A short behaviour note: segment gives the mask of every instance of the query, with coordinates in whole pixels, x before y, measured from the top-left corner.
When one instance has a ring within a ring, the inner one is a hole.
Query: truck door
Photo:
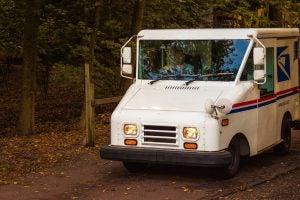
[[[259,86],[259,90],[258,111],[258,135],[257,137],[258,151],[270,146],[276,141],[276,113],[277,115],[276,108],[276,96],[274,93],[274,48],[267,48],[266,57],[266,83]]]

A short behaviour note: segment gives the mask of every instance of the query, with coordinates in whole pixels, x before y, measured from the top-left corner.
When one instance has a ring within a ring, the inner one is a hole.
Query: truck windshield
[[[140,40],[139,47],[139,68],[138,75],[139,79],[150,80],[166,80],[165,76],[169,80],[221,81],[234,81],[234,80],[239,69],[250,41],[246,39],[237,39],[233,40]]]

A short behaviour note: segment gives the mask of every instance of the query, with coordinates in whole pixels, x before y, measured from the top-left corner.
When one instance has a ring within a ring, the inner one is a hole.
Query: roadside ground
[[[226,180],[220,180],[215,175],[216,170],[201,168],[180,166],[154,165],[150,169],[143,173],[132,174],[126,171],[120,162],[99,159],[99,147],[108,142],[108,135],[109,129],[102,123],[98,127],[98,133],[96,148],[83,148],[81,138],[75,136],[81,133],[70,133],[72,137],[78,139],[60,149],[57,144],[60,138],[63,142],[69,138],[62,137],[59,133],[55,133],[45,136],[51,141],[54,137],[56,142],[53,141],[46,144],[53,147],[53,152],[56,152],[62,156],[51,165],[35,162],[39,159],[39,155],[32,152],[15,153],[12,159],[27,159],[30,164],[26,164],[22,167],[30,167],[22,173],[15,171],[11,168],[12,174],[6,174],[6,183],[2,182],[0,186],[0,199],[88,199],[142,199],[198,199],[300,199],[300,132],[293,132],[293,141],[292,150],[289,155],[280,157],[274,155],[272,151],[244,160],[241,165],[241,169],[239,173],[236,177]],[[26,142],[35,145],[33,141],[42,136],[32,136],[31,140]],[[43,146],[43,137],[37,146]],[[105,138],[105,140],[99,140],[99,138]],[[3,176],[3,168],[1,172]]]

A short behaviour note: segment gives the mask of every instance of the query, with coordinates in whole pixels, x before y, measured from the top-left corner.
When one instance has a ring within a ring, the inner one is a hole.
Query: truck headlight
[[[130,135],[134,136],[132,135],[137,135],[138,129],[136,124],[125,124],[124,127],[124,134],[126,135]]]
[[[193,127],[184,127],[183,132],[183,137],[187,139],[196,139],[198,135],[198,133],[197,128]]]

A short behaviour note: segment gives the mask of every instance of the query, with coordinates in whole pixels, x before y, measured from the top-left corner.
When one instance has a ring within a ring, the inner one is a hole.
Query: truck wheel
[[[146,170],[148,166],[148,164],[146,163],[130,162],[124,161],[123,164],[124,166],[128,171],[133,173],[142,172]]]
[[[236,175],[239,169],[240,159],[240,144],[238,139],[234,137],[230,144],[228,150],[231,153],[232,157],[231,163],[227,166],[221,169],[223,170],[219,171],[221,172],[221,177],[227,179],[227,178],[231,178]]]
[[[286,115],[285,115],[282,121],[281,132],[281,139],[284,141],[278,145],[274,147],[274,152],[279,155],[284,155],[288,153],[290,149],[291,143],[291,134],[290,119],[291,118]]]

